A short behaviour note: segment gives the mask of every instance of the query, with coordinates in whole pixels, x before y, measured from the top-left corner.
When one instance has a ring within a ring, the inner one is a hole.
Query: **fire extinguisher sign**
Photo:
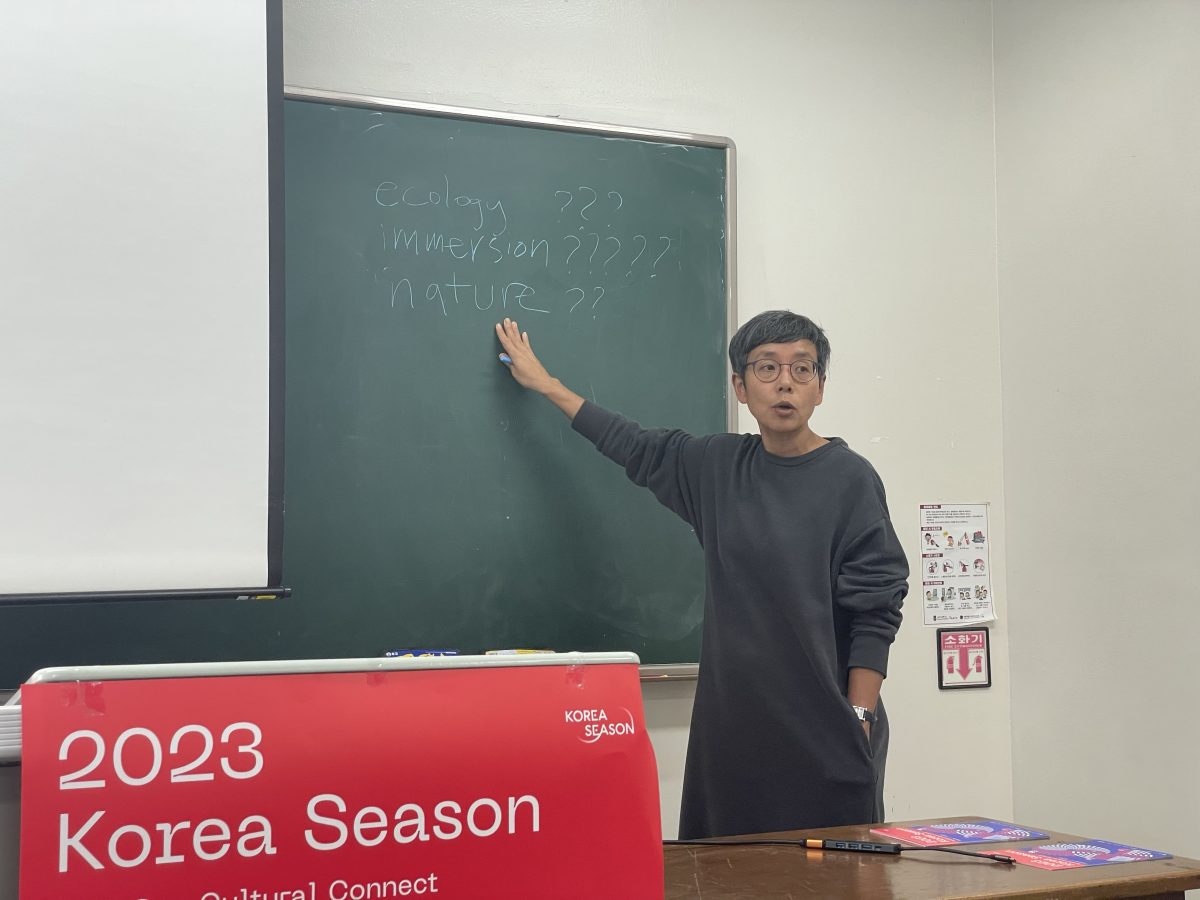
[[[987,627],[968,627],[964,628],[937,628],[936,636],[938,651],[939,688],[943,690],[965,688],[985,688],[991,686],[990,648],[989,631]]]

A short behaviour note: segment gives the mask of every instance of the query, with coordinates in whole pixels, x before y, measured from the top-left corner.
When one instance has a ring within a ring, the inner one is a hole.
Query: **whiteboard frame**
[[[448,105],[332,91],[285,84],[284,99],[409,113],[490,123],[682,145],[724,149],[726,166],[725,219],[724,227],[726,248],[725,271],[727,341],[737,329],[736,274],[736,145],[730,137],[660,130]],[[695,680],[698,676],[698,663],[644,665],[640,667],[641,679],[647,682],[670,680]],[[726,428],[731,432],[737,431],[737,402],[733,391],[726,389]]]

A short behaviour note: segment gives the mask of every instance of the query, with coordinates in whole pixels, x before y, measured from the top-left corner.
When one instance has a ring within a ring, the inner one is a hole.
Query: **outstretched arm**
[[[520,332],[516,321],[506,318],[495,326],[498,338],[505,352],[501,356],[501,361],[507,365],[514,379],[522,386],[543,395],[562,411],[572,421],[584,403],[583,398],[566,387],[556,378],[550,375],[532,351],[528,334]]]
[[[650,430],[592,403],[585,405],[585,400],[547,372],[532,350],[528,334],[519,331],[516,321],[506,318],[494,327],[504,352],[500,356],[500,361],[507,365],[513,378],[522,386],[545,396],[571,420],[573,429],[592,442],[601,453],[625,468],[628,477],[636,484],[649,488],[662,503],[696,528],[699,520],[696,480],[705,444],[682,431],[661,429]]]

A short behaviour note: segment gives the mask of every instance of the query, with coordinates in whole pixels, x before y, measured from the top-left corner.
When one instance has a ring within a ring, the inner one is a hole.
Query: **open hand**
[[[509,318],[506,318],[495,326],[497,336],[504,350],[501,360],[507,365],[514,379],[523,387],[545,394],[551,389],[555,382],[533,352],[530,343],[528,334],[520,332],[517,323]],[[508,356],[508,362],[504,361],[504,356]]]

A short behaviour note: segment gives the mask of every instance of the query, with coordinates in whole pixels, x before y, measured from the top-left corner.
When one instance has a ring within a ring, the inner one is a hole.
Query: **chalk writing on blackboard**
[[[526,233],[508,212],[523,205],[507,202],[501,191],[477,190],[447,173],[431,180],[378,180],[368,200],[376,208],[378,233],[372,244],[373,279],[386,303],[393,309],[429,312],[447,317],[461,312],[504,313],[520,311],[548,315],[599,315],[606,309],[605,298],[646,299],[653,291],[629,291],[669,271],[672,260],[678,263],[683,231],[657,233],[645,227],[648,217],[644,209],[634,222],[629,211],[637,208],[618,187],[582,184],[550,190],[532,206],[542,224],[540,233]],[[558,233],[545,230],[545,222],[557,220]]]

